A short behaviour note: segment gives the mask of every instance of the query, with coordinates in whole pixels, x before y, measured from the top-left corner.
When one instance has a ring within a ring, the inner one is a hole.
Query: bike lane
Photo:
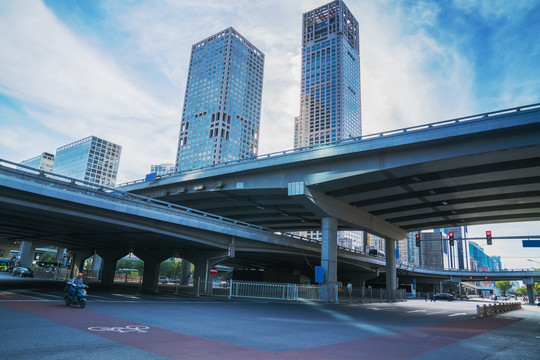
[[[69,307],[57,302],[36,301],[32,298],[24,299],[20,297],[11,301],[1,301],[0,306],[4,306],[62,324],[66,326],[134,348],[172,359],[180,359],[195,356],[204,359],[261,359],[279,359],[290,360],[358,358],[367,359],[408,359],[517,322],[520,319],[496,318],[474,318],[406,331],[360,339],[331,345],[316,346],[316,339],[311,346],[307,345],[302,349],[275,353],[244,347],[180,333],[146,324],[132,323],[127,320],[75,307]]]

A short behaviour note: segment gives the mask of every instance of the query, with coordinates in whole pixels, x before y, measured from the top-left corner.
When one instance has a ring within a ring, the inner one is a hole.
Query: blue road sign
[[[540,240],[523,240],[522,243],[524,248],[527,247],[540,247]]]

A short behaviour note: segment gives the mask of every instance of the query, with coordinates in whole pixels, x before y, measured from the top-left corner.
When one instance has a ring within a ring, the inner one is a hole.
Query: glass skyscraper
[[[54,163],[53,172],[70,177],[106,186],[114,186],[116,181],[121,152],[121,146],[93,136],[88,137],[61,147],[57,149]]]
[[[359,39],[359,24],[342,0],[337,0],[303,14],[301,91],[300,104],[300,116],[295,117],[294,136],[294,147],[297,148],[320,144],[325,144],[361,135],[360,72]],[[338,231],[338,244],[352,248],[363,248],[364,234],[358,231]],[[316,232],[300,232],[304,236],[319,238],[320,234]]]
[[[176,171],[180,171],[207,166],[229,161],[253,157],[258,155],[259,131],[263,76],[264,54],[254,46],[234,29],[230,27],[193,45],[191,55],[176,160]]]
[[[295,118],[294,148],[320,144],[324,144],[361,135],[360,72],[359,37],[359,27],[357,21],[342,0],[337,0],[303,14],[302,60],[300,116]]]
[[[46,152],[43,152],[42,154],[30,159],[21,162],[21,164],[42,170],[48,171],[51,172],[53,168],[54,162],[54,155]]]

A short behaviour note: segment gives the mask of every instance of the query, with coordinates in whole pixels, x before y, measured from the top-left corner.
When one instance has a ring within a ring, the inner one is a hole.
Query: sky
[[[117,183],[143,178],[152,164],[173,163],[175,159],[191,45],[231,25],[265,54],[265,58],[259,155],[293,148],[294,117],[299,114],[300,92],[302,13],[329,2],[325,0],[237,0],[230,2],[211,0],[97,0],[89,1],[35,0],[4,0],[0,5],[0,159],[19,162],[46,152],[55,153],[56,148],[93,135],[123,146]],[[540,102],[540,0],[345,0],[346,4],[358,21],[360,30],[362,133],[368,134]],[[489,255],[501,255],[504,267],[540,267],[540,248],[521,249],[521,241],[494,240],[494,245],[484,247]],[[540,222],[469,227],[469,236],[480,237],[489,229],[496,236],[540,235]]]

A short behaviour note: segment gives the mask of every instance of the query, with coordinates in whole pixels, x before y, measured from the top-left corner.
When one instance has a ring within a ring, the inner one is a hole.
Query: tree
[[[160,265],[159,273],[164,276],[166,276],[172,279],[173,279],[180,275],[180,271],[182,260],[179,258],[171,258],[162,262]]]
[[[522,287],[517,288],[515,292],[517,295],[522,296],[527,294],[527,288],[524,286],[520,286]]]
[[[513,287],[510,281],[497,281],[496,284],[496,288],[500,289],[503,293],[503,296],[506,296],[506,291],[511,289]]]

